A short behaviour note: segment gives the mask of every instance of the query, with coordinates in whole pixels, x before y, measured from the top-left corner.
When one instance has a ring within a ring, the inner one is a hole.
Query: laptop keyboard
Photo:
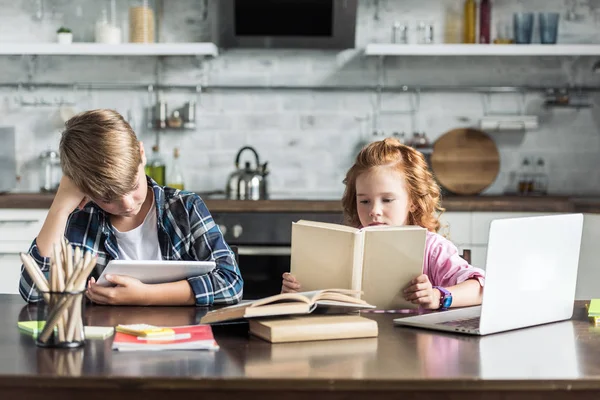
[[[480,317],[478,316],[479,317],[461,319],[453,320],[439,323],[439,325],[452,326],[458,327],[466,329],[479,329]]]

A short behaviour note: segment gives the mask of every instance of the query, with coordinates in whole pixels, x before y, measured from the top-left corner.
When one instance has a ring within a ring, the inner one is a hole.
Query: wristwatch
[[[439,286],[435,286],[434,289],[438,289],[439,290],[441,295],[440,298],[439,309],[442,310],[446,310],[451,306],[453,298],[451,292],[444,288]]]

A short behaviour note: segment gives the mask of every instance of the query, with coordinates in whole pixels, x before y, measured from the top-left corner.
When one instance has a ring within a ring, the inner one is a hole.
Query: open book
[[[247,318],[261,317],[283,315],[308,314],[312,313],[317,307],[343,310],[347,312],[363,309],[375,308],[375,307],[358,298],[359,292],[346,289],[327,289],[317,291],[294,293],[284,293],[249,302],[226,307],[209,312],[201,319],[200,323],[205,324]]]
[[[331,287],[347,288],[363,292],[362,298],[368,303],[382,309],[417,308],[413,304],[403,299],[402,290],[407,287],[410,281],[422,273],[426,238],[426,229],[418,226],[375,226],[359,229],[337,224],[301,220],[292,224],[291,272],[302,285],[302,290],[315,290]]]

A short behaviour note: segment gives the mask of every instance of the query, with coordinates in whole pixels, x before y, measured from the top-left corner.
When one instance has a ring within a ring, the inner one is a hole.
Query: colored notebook
[[[131,335],[121,332],[116,332],[112,347],[113,350],[124,351],[146,351],[169,350],[218,350],[219,347],[213,336],[211,325],[192,325],[190,326],[169,327],[176,333],[171,336],[149,337]]]

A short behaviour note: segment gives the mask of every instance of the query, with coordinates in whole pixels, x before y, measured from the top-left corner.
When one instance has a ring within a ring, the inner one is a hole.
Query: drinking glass
[[[530,44],[532,38],[534,19],[534,13],[513,13],[513,21],[514,37],[515,43],[520,44]]]
[[[547,13],[538,13],[539,24],[540,38],[542,44],[557,44],[557,38],[559,18],[559,13],[554,13],[551,12]]]

